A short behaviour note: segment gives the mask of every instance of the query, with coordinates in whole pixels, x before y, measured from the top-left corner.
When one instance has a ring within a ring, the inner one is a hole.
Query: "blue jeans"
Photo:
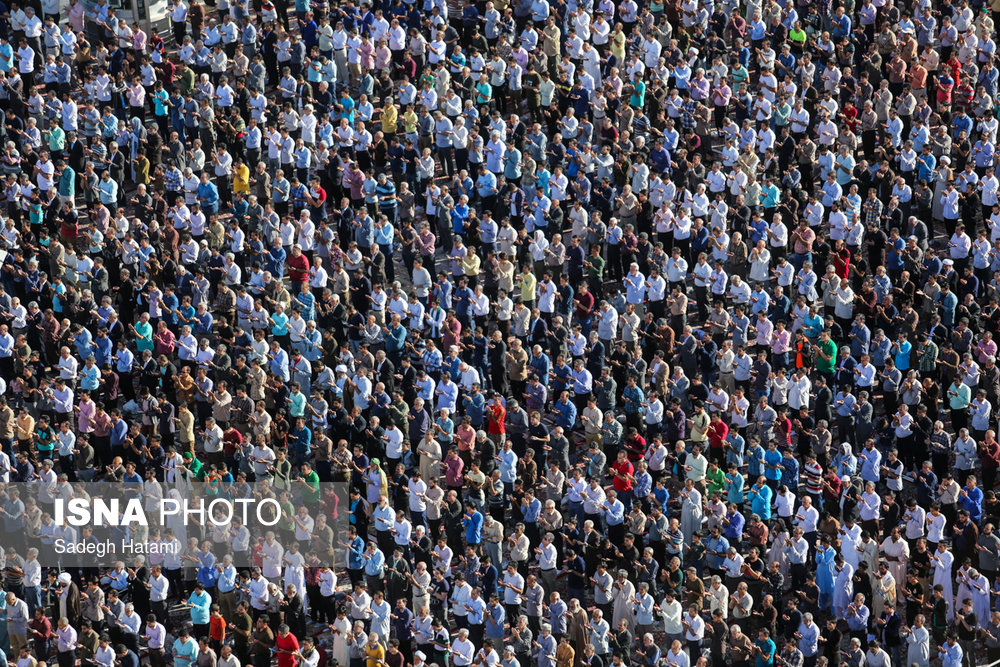
[[[807,261],[812,262],[812,253],[793,253],[789,256],[789,260],[797,272],[801,270],[803,265]]]
[[[33,614],[34,610],[42,605],[41,596],[41,590],[40,586],[26,586],[23,592],[25,600],[29,608],[29,614]]]
[[[618,499],[621,501],[625,508],[625,512],[627,513],[631,511],[632,504],[633,498],[633,493],[632,489],[627,491],[618,491],[617,494]]]

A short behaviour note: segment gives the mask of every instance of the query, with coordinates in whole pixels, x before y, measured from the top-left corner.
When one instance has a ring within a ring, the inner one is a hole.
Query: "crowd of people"
[[[596,0],[169,0],[163,33],[103,0],[0,1],[0,247],[0,520],[3,526],[0,666],[58,666],[291,667],[917,667],[972,667],[1000,660],[1000,560],[997,413],[1000,403],[1000,181],[996,174],[999,0],[976,0]],[[53,554],[60,540],[96,540],[90,530],[54,521],[52,499],[89,496],[87,482],[108,482],[150,497],[182,498],[198,482],[225,498],[277,497],[284,512],[274,531],[179,524],[129,538],[179,548],[98,567],[70,567]],[[350,488],[342,503],[322,483]]]

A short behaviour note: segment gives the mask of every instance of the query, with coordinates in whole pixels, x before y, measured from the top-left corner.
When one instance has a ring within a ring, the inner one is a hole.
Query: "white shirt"
[[[150,583],[151,587],[150,592],[150,600],[156,602],[161,602],[166,600],[169,589],[169,582],[165,575],[161,574],[157,577],[150,577]]]
[[[816,508],[811,506],[807,509],[801,505],[796,513],[793,521],[793,525],[802,528],[803,532],[807,534],[816,531],[819,514]]]
[[[56,628],[55,633],[58,639],[58,652],[67,652],[75,649],[77,644],[78,634],[74,628],[67,624],[66,628]]]

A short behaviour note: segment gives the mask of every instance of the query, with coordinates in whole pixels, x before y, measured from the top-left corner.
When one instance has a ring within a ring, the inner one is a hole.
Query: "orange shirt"
[[[210,619],[210,638],[219,642],[223,642],[225,638],[227,624],[225,620],[222,616],[213,616]]]

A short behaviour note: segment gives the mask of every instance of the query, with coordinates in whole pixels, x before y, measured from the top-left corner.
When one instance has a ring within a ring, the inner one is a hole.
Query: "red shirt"
[[[724,421],[721,420],[709,425],[708,434],[710,447],[714,449],[720,449],[724,447],[725,441],[728,435],[729,427]]]
[[[289,269],[289,276],[292,282],[301,283],[307,282],[309,278],[309,272],[310,266],[308,258],[302,253],[297,256],[291,255],[287,258],[287,262]]]
[[[224,454],[227,456],[231,456],[235,453],[237,446],[241,446],[243,442],[243,437],[241,433],[235,429],[231,429],[224,434]]]
[[[833,488],[827,488],[824,485],[823,495],[825,501],[832,502],[836,502],[839,498],[842,484],[840,478],[835,475],[828,475],[822,480]]]
[[[505,416],[506,412],[505,407],[498,403],[488,408],[488,433],[493,435],[500,434],[505,434]]]
[[[297,657],[293,653],[299,651],[299,643],[295,636],[289,632],[285,637],[279,635],[275,638],[277,653],[279,667],[295,667],[299,661]]]
[[[594,307],[595,300],[593,294],[588,291],[586,294],[578,294],[576,300],[576,306],[575,313],[578,319],[585,319],[591,315]]]
[[[213,616],[210,620],[210,638],[217,641],[224,641],[227,624],[224,618],[220,616],[217,617]]]
[[[327,194],[324,188],[317,186],[316,188],[310,191],[310,195],[316,203],[314,208],[321,209],[324,207],[327,199]]]
[[[635,472],[632,463],[627,460],[623,462],[617,460],[611,467],[612,471],[616,473],[613,483],[613,486],[616,491],[631,491],[634,486],[630,477]]]
[[[850,270],[851,253],[846,247],[838,254],[834,254],[833,258],[833,262],[835,269],[835,274],[842,279],[848,279]]]

